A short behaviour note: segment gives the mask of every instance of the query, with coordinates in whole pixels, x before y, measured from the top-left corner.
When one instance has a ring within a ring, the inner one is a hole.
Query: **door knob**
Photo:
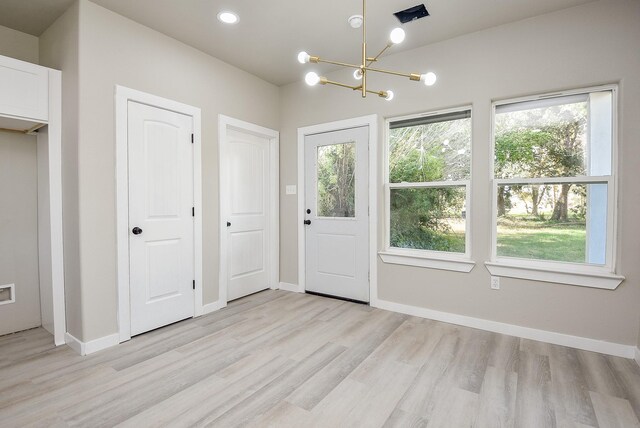
[[[311,220],[304,220],[304,224],[306,225],[310,225],[311,224]]]
[[[231,226],[231,222],[226,221],[228,222],[226,223],[227,227],[230,227]]]
[[[132,230],[132,232],[134,235],[138,235],[142,233],[143,231],[142,229],[138,227],[134,227]]]

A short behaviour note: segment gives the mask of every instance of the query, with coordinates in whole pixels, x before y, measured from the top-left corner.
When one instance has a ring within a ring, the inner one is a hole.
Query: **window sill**
[[[532,264],[507,261],[499,261],[497,262],[485,262],[486,269],[494,276],[507,277],[564,284],[603,289],[615,290],[625,278],[624,276],[615,275],[605,270],[593,269],[588,269],[588,267],[559,269],[537,266]]]
[[[401,251],[388,250],[378,253],[384,263],[436,269],[468,273],[475,267],[475,262],[467,259],[456,258],[438,257],[416,253],[403,252]]]

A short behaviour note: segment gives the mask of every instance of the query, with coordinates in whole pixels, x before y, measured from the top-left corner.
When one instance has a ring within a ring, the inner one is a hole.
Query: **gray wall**
[[[431,89],[399,78],[376,75],[369,84],[378,89],[392,88],[397,96],[391,103],[373,97],[364,100],[350,91],[333,87],[308,87],[302,83],[288,85],[281,90],[281,281],[297,284],[297,198],[284,195],[284,185],[297,182],[297,127],[377,113],[383,128],[383,118],[471,104],[473,115],[472,258],[478,263],[470,274],[378,263],[378,295],[384,300],[523,326],[631,345],[638,343],[640,288],[640,243],[637,232],[637,214],[640,210],[640,190],[637,163],[640,156],[640,128],[636,125],[640,112],[640,49],[640,1],[611,0],[597,2],[486,30],[388,57],[381,62],[381,67],[417,72],[433,69],[439,74],[438,84]],[[489,290],[489,274],[482,262],[490,260],[490,110],[491,100],[615,82],[620,83],[620,174],[618,228],[618,271],[628,279],[615,291],[503,278],[500,291]],[[379,249],[383,241],[383,195],[381,179],[379,184]],[[353,82],[350,72],[339,71],[328,76],[334,81]],[[378,156],[382,158],[383,139],[380,133]],[[300,67],[301,76],[312,67]],[[330,49],[317,54],[330,56]],[[381,163],[377,172],[382,175]]]
[[[62,170],[63,202],[63,232],[66,315],[67,331],[75,337],[80,338],[82,331],[82,297],[80,285],[80,249],[79,245],[78,158],[78,122],[79,100],[78,92],[79,72],[78,54],[79,50],[79,8],[77,2],[40,36],[40,64],[62,71]]]
[[[3,207],[0,211],[0,285],[15,283],[16,287],[16,303],[0,306],[0,335],[35,327],[40,325],[40,312],[38,270],[37,224],[37,170],[36,137],[0,132],[0,198]],[[38,38],[24,33],[0,26],[0,55],[6,56],[34,63],[38,63]]]
[[[67,133],[63,138],[66,178],[64,185],[65,195],[66,221],[76,221],[75,230],[65,235],[65,255],[68,268],[73,268],[72,273],[67,272],[67,291],[73,290],[75,302],[67,310],[80,310],[79,314],[68,317],[69,331],[79,339],[86,341],[117,333],[117,287],[116,283],[114,85],[121,85],[202,108],[202,118],[204,303],[211,303],[218,299],[218,167],[217,128],[218,114],[224,114],[275,129],[279,123],[279,91],[277,87],[179,42],[85,0],[81,0],[63,19],[69,20],[47,31],[41,43],[43,63],[61,67],[64,75],[76,73],[72,50],[78,42],[78,61],[77,73],[66,86],[63,81],[63,119]],[[66,139],[74,132],[76,122],[78,127],[77,144]],[[65,45],[71,52],[57,50]],[[73,33],[77,27],[79,31],[76,37]],[[64,222],[67,229],[72,226]]]
[[[0,132],[0,199],[2,207],[0,211],[0,285],[15,284],[16,303],[0,306],[0,335],[23,330],[39,326],[41,322],[38,271],[37,204],[37,154],[36,137],[5,132]]]
[[[38,63],[38,51],[39,41],[37,37],[2,26],[0,26],[0,55],[6,56],[33,63]]]

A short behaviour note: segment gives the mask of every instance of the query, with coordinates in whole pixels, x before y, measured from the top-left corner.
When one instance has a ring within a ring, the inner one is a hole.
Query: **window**
[[[511,260],[542,268],[563,269],[569,268],[613,271],[613,231],[615,199],[614,127],[616,87],[604,87],[558,95],[544,96],[532,99],[494,103],[493,141],[494,145],[493,189],[494,195],[493,260]]]
[[[386,198],[387,212],[387,249],[382,255],[383,261],[395,262],[387,256],[404,254],[420,258],[469,259],[469,217],[468,213],[471,170],[471,109],[463,109],[413,117],[393,119],[388,121]],[[414,264],[406,261],[400,264]],[[448,267],[426,265],[430,267]],[[471,270],[465,266],[463,270]]]

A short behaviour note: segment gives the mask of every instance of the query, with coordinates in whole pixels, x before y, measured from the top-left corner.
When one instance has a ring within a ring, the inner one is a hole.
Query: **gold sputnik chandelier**
[[[370,58],[367,54],[366,37],[366,0],[363,0],[362,15],[354,15],[349,18],[349,24],[354,28],[362,28],[363,41],[362,44],[362,59],[359,65],[323,59],[317,56],[312,56],[303,51],[298,54],[298,60],[301,64],[312,63],[316,64],[321,63],[331,64],[354,69],[354,78],[362,82],[357,85],[351,85],[329,80],[325,77],[320,76],[314,72],[307,73],[305,77],[305,81],[309,86],[314,86],[319,83],[322,85],[333,85],[361,92],[363,99],[368,93],[375,94],[389,101],[394,98],[394,94],[392,90],[380,91],[369,90],[367,87],[367,76],[369,72],[382,73],[408,78],[412,81],[419,81],[428,86],[432,86],[436,81],[436,75],[432,72],[428,72],[424,74],[410,73],[405,73],[380,69],[372,67],[389,48],[404,41],[405,33],[403,29],[397,28],[391,31],[388,43],[376,56]]]

